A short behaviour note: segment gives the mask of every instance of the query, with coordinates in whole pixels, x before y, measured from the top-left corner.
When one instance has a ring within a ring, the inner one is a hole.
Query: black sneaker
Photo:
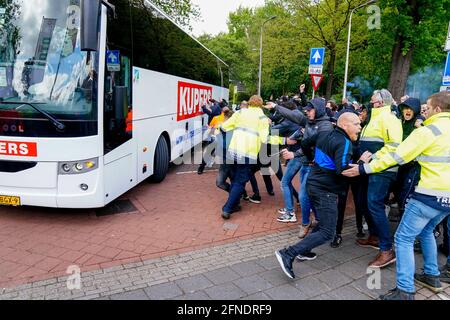
[[[241,211],[241,207],[239,204],[235,206],[231,211],[231,213],[232,213],[236,212]]]
[[[242,199],[246,201],[249,201],[249,197],[247,193],[245,191],[243,195],[242,194]]]
[[[239,204],[235,206],[231,211],[232,212],[228,212],[222,211],[222,215],[221,215],[223,219],[229,219],[232,213],[237,212],[241,210],[241,206]]]
[[[286,250],[287,249],[281,249],[283,250],[276,251],[275,254],[278,261],[283,271],[289,278],[294,279],[295,275],[293,271],[292,266],[293,259],[287,255]]]
[[[360,238],[365,238],[366,234],[365,235],[364,231],[360,230],[356,235],[357,238],[362,239]]]
[[[384,295],[380,295],[379,299],[382,300],[415,300],[415,293],[409,293],[404,291],[397,288],[396,288],[389,290],[389,292],[388,293]]]
[[[231,213],[228,213],[223,211],[221,217],[222,215],[222,218],[227,220],[228,219],[230,218]]]
[[[301,261],[309,261],[313,260],[317,258],[317,254],[313,252],[310,252],[306,253],[297,255],[297,259]]]
[[[253,203],[257,203],[257,204],[261,203],[261,196],[256,194],[252,195],[250,198],[249,196],[249,201]]]
[[[206,164],[201,164],[198,168],[197,172],[199,175],[203,174],[204,170],[206,166]]]
[[[271,196],[275,196],[275,195],[274,191],[268,191],[268,194]]]
[[[424,273],[421,274],[415,273],[414,276],[415,281],[421,285],[429,289],[435,293],[443,292],[443,288],[440,282],[440,276],[436,276],[428,275]]]
[[[335,236],[333,240],[330,244],[331,247],[334,248],[339,248],[337,247],[341,246],[342,242],[342,236],[340,235],[335,235]]]
[[[441,271],[439,279],[443,282],[446,283],[450,283],[450,262],[448,262],[439,270]]]

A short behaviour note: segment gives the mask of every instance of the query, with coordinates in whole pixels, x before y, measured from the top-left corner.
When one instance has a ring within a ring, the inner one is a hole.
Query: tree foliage
[[[165,13],[172,17],[178,24],[191,30],[190,23],[193,19],[198,19],[200,16],[200,12],[198,6],[191,3],[191,0],[153,0],[152,2],[162,9]]]
[[[297,91],[299,83],[307,83],[311,95],[308,71],[310,47],[325,47],[324,84],[319,88],[318,95],[340,98],[343,87],[349,15],[351,11],[368,0],[266,0],[265,5],[256,9],[240,8],[229,14],[228,26],[229,32],[215,37],[204,36],[203,40],[211,49],[225,60],[251,93],[256,92],[258,81],[259,51],[260,28],[264,21],[275,14],[277,18],[265,24],[263,32],[263,48],[262,93],[264,97],[293,93]],[[450,17],[449,0],[380,0],[378,4],[381,11],[381,29],[370,30],[366,23],[374,15],[363,7],[355,10],[352,19],[351,41],[348,80],[356,83],[359,87],[348,89],[360,100],[368,100],[372,89],[388,87],[391,75],[395,70],[393,51],[400,42],[404,57],[410,51],[411,63],[407,73],[403,75],[405,84],[409,75],[420,73],[427,67],[435,67],[427,70],[439,70],[443,65],[446,53],[442,50]],[[438,76],[430,76],[432,92],[439,89]],[[416,4],[416,9],[407,7]]]

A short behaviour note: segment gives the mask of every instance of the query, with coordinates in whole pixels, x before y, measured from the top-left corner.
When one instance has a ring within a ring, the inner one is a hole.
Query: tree
[[[382,28],[384,32],[390,33],[394,41],[391,56],[392,61],[388,87],[395,99],[399,99],[405,92],[408,76],[414,61],[417,66],[422,66],[440,61],[444,57],[441,47],[444,42],[446,33],[446,27],[450,18],[450,0],[437,1],[433,0],[382,0],[380,3],[384,9]]]
[[[288,0],[292,9],[296,11],[297,19],[307,21],[301,24],[302,34],[315,41],[319,45],[323,45],[327,50],[327,75],[326,98],[331,97],[335,75],[335,69],[339,43],[340,44],[344,43],[346,38],[345,36],[348,29],[349,17],[352,10],[366,1],[364,0],[324,0],[320,1],[300,0]]]
[[[200,12],[197,5],[192,4],[190,0],[153,0],[154,3],[159,7],[167,14],[172,17],[175,21],[182,26],[192,30],[192,28],[189,24],[192,19],[200,19]]]

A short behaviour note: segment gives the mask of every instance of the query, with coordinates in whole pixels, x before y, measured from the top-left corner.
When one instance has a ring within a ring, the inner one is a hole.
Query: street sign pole
[[[444,51],[450,51],[450,24],[449,22],[448,31],[447,37],[446,41]]]
[[[315,98],[315,89],[313,88],[312,100],[313,99]]]

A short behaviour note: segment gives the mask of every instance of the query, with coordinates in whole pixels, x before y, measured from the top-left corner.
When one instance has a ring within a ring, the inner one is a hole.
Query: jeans
[[[220,165],[218,174],[216,178],[216,186],[221,189],[227,192],[230,192],[231,186],[227,181],[228,177],[232,182],[233,178],[233,165],[227,164],[225,163]]]
[[[450,213],[449,211],[440,211],[430,207],[415,199],[411,199],[406,205],[405,212],[395,235],[397,280],[397,287],[402,290],[411,293],[415,292],[414,281],[415,264],[414,257],[414,241],[417,235],[421,245],[424,262],[424,274],[436,276],[440,274],[437,261],[437,247],[433,231],[437,225]]]
[[[316,209],[319,223],[313,231],[302,240],[294,245],[287,248],[287,252],[289,256],[294,257],[300,254],[304,254],[309,252],[314,248],[319,246],[331,240],[335,234],[337,218],[337,205],[338,197],[337,195],[313,186],[308,186],[308,193],[312,203]]]
[[[387,251],[392,249],[392,241],[389,222],[385,210],[385,200],[389,193],[390,187],[396,178],[396,172],[383,172],[375,174],[369,176],[367,196],[368,209],[372,217],[379,240],[380,250],[383,251]]]
[[[290,160],[287,165],[285,172],[281,181],[281,189],[283,193],[284,200],[284,204],[287,211],[292,212],[294,211],[293,194],[293,189],[292,181],[295,176],[301,167],[301,161],[299,157],[297,157]]]
[[[358,194],[358,204],[361,208],[361,213],[362,211],[363,215],[368,227],[369,234],[374,236],[378,236],[377,230],[376,230],[372,216],[369,211],[368,206],[368,190],[369,176],[365,175],[361,176],[360,177],[360,188]]]
[[[306,164],[303,164],[300,170],[300,194],[299,194],[302,216],[302,224],[307,225],[310,223],[310,213],[311,209],[312,209],[316,218],[317,216],[316,210],[311,203],[308,193],[306,189],[307,179],[311,171],[312,167]]]
[[[228,199],[223,208],[223,212],[232,213],[236,208],[239,205],[240,199],[245,189],[245,184],[249,181],[252,174],[251,164],[233,164],[234,171],[234,176],[232,181]]]

